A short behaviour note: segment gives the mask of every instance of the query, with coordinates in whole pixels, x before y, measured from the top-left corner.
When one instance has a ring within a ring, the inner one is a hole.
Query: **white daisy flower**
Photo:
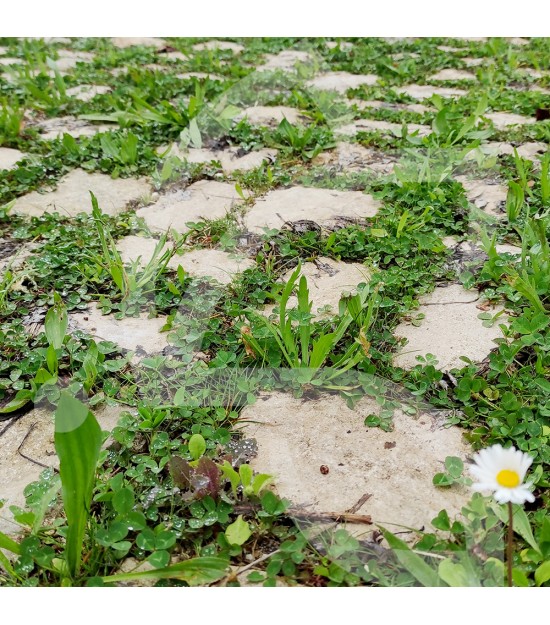
[[[476,491],[492,491],[497,502],[501,504],[509,502],[522,505],[526,501],[533,502],[535,498],[531,492],[532,482],[523,484],[525,475],[533,460],[530,456],[512,447],[505,450],[500,444],[496,444],[491,447],[484,449],[477,453],[473,457],[475,464],[470,467],[470,471],[477,481],[471,488]]]

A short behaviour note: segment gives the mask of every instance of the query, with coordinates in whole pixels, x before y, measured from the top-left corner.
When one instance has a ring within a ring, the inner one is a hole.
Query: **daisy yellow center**
[[[512,470],[502,470],[496,475],[496,480],[499,485],[508,488],[513,488],[517,487],[520,483],[520,478],[517,472]]]

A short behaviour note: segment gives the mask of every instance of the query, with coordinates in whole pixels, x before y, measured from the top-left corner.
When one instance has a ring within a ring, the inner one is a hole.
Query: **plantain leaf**
[[[65,557],[70,575],[74,577],[79,573],[83,543],[92,495],[96,468],[102,441],[101,429],[92,412],[81,402],[65,391],[61,395],[55,415],[55,448],[60,461],[60,474],[62,485],[62,496],[68,524],[65,553]]]

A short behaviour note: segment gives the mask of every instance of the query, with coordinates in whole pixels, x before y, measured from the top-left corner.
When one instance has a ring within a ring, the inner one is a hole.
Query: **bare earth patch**
[[[277,494],[291,501],[293,508],[301,508],[307,513],[343,513],[368,494],[366,502],[357,510],[358,514],[371,516],[373,525],[347,526],[355,535],[370,533],[378,523],[394,531],[394,525],[429,529],[431,520],[444,508],[454,517],[468,501],[471,494],[463,487],[439,489],[432,484],[432,477],[442,470],[445,456],[456,456],[465,459],[470,452],[458,427],[444,427],[445,419],[438,413],[421,412],[412,416],[396,410],[391,432],[364,426],[366,416],[379,413],[381,407],[372,399],[365,397],[351,410],[341,396],[325,394],[316,399],[296,399],[289,394],[275,393],[261,398],[254,405],[246,407],[241,414],[244,433],[258,442],[258,456],[252,463],[255,470],[274,475]]]
[[[264,198],[257,200],[245,217],[246,226],[252,232],[262,232],[264,228],[274,228],[279,229],[287,222],[302,220],[312,220],[318,224],[327,225],[340,217],[358,219],[374,216],[382,204],[370,196],[358,191],[341,191],[295,186],[291,188],[271,191]]]
[[[45,193],[34,191],[17,199],[14,208],[14,212],[31,216],[39,216],[47,212],[58,212],[63,215],[74,217],[80,212],[91,213],[91,207],[90,190],[94,193],[103,212],[111,215],[115,215],[123,211],[129,202],[137,201],[150,192],[150,187],[146,179],[114,179],[104,174],[96,173],[88,173],[81,169],[75,169],[60,180],[56,190]]]
[[[464,356],[475,362],[482,361],[496,345],[494,339],[503,337],[497,321],[491,328],[484,327],[478,316],[482,311],[478,307],[480,294],[476,291],[467,291],[459,284],[452,284],[446,287],[438,287],[429,295],[420,299],[421,304],[416,314],[424,314],[425,318],[420,321],[420,325],[416,326],[404,321],[395,328],[394,335],[406,338],[408,342],[394,359],[394,365],[410,370],[418,363],[416,355],[425,356],[429,353],[434,355],[438,361],[438,368],[445,371],[466,366],[459,356]],[[488,311],[495,314],[503,309],[500,305]],[[500,323],[504,322],[507,317],[503,317]]]

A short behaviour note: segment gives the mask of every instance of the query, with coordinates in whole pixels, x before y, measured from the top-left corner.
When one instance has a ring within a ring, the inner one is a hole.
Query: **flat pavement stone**
[[[358,191],[341,191],[295,186],[290,188],[271,191],[263,198],[257,200],[245,217],[246,226],[252,232],[262,232],[264,228],[272,228],[279,229],[287,222],[302,220],[311,220],[319,224],[330,224],[340,217],[356,219],[361,219],[374,216],[380,207],[380,203],[371,196]]]
[[[138,210],[137,213],[138,217],[143,217],[149,228],[153,231],[166,231],[173,229],[181,233],[189,230],[185,223],[199,221],[203,219],[218,219],[224,217],[231,208],[240,202],[241,198],[235,189],[235,185],[213,181],[201,180],[190,185],[187,189],[170,192],[164,195],[156,202]]]
[[[88,173],[81,169],[75,169],[60,180],[55,190],[44,193],[34,191],[17,199],[13,209],[15,213],[31,216],[40,216],[47,212],[57,212],[66,216],[76,216],[79,212],[91,213],[91,202],[89,190],[94,193],[103,212],[110,215],[116,215],[123,211],[128,203],[138,201],[150,192],[150,184],[144,179],[119,178],[115,179],[100,173]]]

